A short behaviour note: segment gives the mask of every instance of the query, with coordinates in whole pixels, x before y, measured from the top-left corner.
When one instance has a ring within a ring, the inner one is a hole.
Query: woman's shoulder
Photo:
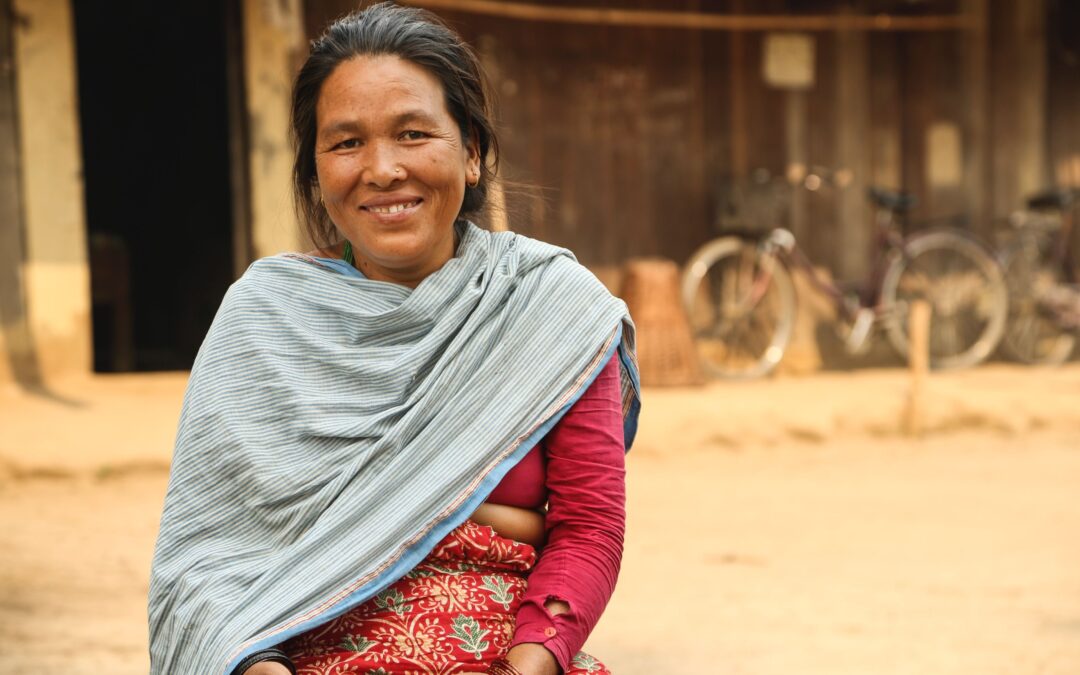
[[[545,276],[551,283],[596,286],[598,290],[606,290],[592,271],[580,262],[570,249],[522,235],[515,235],[519,261],[519,269],[525,273],[537,267],[543,268]]]
[[[240,277],[233,282],[226,295],[226,300],[253,300],[257,298],[268,300],[275,298],[280,295],[283,288],[295,288],[309,283],[312,272],[325,265],[312,255],[294,252],[285,252],[257,259],[250,264]]]
[[[293,275],[321,268],[330,269],[326,262],[338,258],[331,250],[316,249],[305,253],[295,252],[284,252],[257,259],[250,264],[238,281],[257,281],[269,277],[274,277],[284,275]]]

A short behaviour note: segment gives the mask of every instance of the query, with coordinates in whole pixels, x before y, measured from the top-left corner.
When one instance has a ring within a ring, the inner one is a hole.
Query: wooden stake
[[[921,435],[924,430],[925,400],[925,387],[929,366],[929,333],[931,318],[931,306],[926,300],[916,300],[911,304],[909,318],[909,370],[911,375],[910,388],[903,421],[904,432],[908,435],[915,436]]]

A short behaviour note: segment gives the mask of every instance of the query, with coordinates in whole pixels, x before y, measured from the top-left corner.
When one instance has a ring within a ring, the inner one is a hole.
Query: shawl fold
[[[465,224],[456,256],[414,289],[335,273],[306,256],[284,255],[258,260],[228,291],[193,367],[179,424],[171,474],[152,569],[149,602],[151,673],[228,673],[245,656],[337,617],[380,591],[414,567],[444,535],[466,519],[508,471],[554,425],[616,352],[622,366],[626,444],[631,445],[640,403],[631,321],[624,306],[565,250],[511,233],[490,233]]]

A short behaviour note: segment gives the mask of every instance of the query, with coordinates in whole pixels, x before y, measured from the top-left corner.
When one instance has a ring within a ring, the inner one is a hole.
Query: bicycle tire
[[[929,341],[929,365],[936,369],[954,369],[974,366],[986,359],[998,345],[1004,332],[1008,309],[1008,299],[1001,267],[995,258],[981,243],[962,233],[948,230],[934,230],[916,236],[905,242],[903,252],[893,257],[883,278],[881,294],[887,337],[903,358],[908,358],[908,305],[917,298],[929,300],[932,310]]]
[[[751,379],[765,376],[773,370],[781,360],[790,340],[796,311],[794,286],[789,272],[778,258],[772,256],[771,274],[766,277],[765,260],[756,243],[733,236],[714,239],[697,250],[684,267],[681,283],[682,298],[693,332],[698,353],[704,368],[711,376],[729,379]],[[751,300],[755,294],[760,295],[756,301]]]
[[[1064,275],[1061,270],[1055,270],[1048,259],[1053,243],[1051,237],[1042,233],[1023,233],[1015,242],[1003,251],[1001,260],[1009,296],[1009,315],[1002,343],[1005,351],[1014,359],[1026,364],[1047,366],[1058,365],[1068,360],[1074,349],[1076,337],[1072,331],[1061,326],[1060,322],[1039,309],[1038,300],[1039,290],[1061,283]]]

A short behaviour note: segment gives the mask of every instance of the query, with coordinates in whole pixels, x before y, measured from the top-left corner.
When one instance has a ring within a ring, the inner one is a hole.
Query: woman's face
[[[465,143],[459,127],[447,109],[441,83],[425,69],[394,55],[360,56],[341,63],[323,84],[316,109],[316,170],[323,202],[332,221],[352,244],[357,265],[369,278],[415,286],[454,255],[454,224],[462,203],[466,182],[473,183],[479,178],[479,161],[474,142]]]

